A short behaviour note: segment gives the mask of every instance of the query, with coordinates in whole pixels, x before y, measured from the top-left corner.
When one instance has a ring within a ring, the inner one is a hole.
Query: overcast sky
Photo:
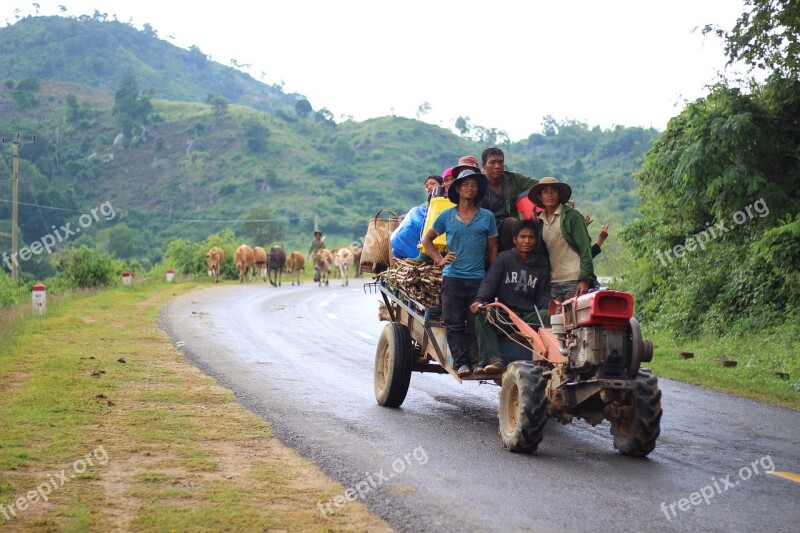
[[[39,0],[40,14],[60,14],[59,4],[67,8],[66,15],[92,14],[96,10],[140,28],[148,22],[163,39],[185,48],[195,45],[217,62],[249,64],[252,76],[268,83],[285,83],[285,91],[305,94],[315,110],[326,106],[340,122],[345,115],[359,120],[392,114],[415,118],[421,104],[428,102],[432,109],[420,119],[451,129],[457,116],[469,116],[471,124],[506,131],[515,142],[539,130],[544,116],[576,119],[606,128],[616,124],[664,129],[669,118],[679,113],[685,101],[704,96],[725,64],[721,41],[712,36],[703,37],[698,28],[712,22],[729,29],[743,10],[743,0],[602,1],[448,0],[408,0],[401,2],[339,0],[227,1],[217,3],[140,0],[62,0],[58,2]],[[14,6],[0,8],[0,20],[15,22]],[[35,14],[35,8],[28,2],[15,4],[21,14]]]

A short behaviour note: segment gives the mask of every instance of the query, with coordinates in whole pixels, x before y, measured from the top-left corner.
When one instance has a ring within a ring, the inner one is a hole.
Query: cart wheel
[[[513,452],[534,452],[543,438],[544,427],[547,420],[547,398],[545,390],[548,382],[542,375],[542,369],[529,361],[516,361],[509,365],[503,377],[498,410],[499,432],[505,448]]]
[[[399,407],[403,402],[406,396],[410,382],[412,362],[412,352],[411,339],[407,328],[403,325],[392,322],[384,327],[378,342],[375,359],[374,376],[374,387],[376,399],[380,405],[390,407]]]

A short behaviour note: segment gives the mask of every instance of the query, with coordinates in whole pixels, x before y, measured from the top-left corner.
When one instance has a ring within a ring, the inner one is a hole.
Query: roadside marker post
[[[35,283],[32,288],[32,305],[33,313],[39,316],[45,315],[46,309],[46,286],[41,283]]]

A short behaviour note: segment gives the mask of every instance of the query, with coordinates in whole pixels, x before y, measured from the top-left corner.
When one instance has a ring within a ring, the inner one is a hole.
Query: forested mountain
[[[233,68],[211,62],[195,47],[187,51],[160,40],[152,27],[141,30],[97,17],[28,17],[0,30],[0,69],[4,77],[0,95],[0,123],[7,140],[19,132],[25,140],[35,133],[37,141],[20,146],[20,201],[20,223],[22,240],[27,244],[92,208],[108,201],[115,208],[116,218],[87,228],[70,243],[86,243],[110,250],[122,258],[140,258],[147,264],[158,260],[170,238],[199,239],[229,226],[244,240],[264,245],[278,240],[300,249],[310,241],[315,216],[332,241],[345,242],[364,235],[368,219],[382,208],[401,213],[424,200],[421,183],[426,175],[439,174],[465,154],[480,155],[483,149],[498,142],[492,130],[463,128],[460,136],[444,128],[411,119],[392,117],[337,123],[326,109],[315,110],[300,94],[284,95],[279,87],[265,85]],[[617,227],[636,216],[636,196],[633,172],[659,132],[621,126],[607,131],[574,121],[547,119],[539,132],[519,143],[501,143],[509,168],[536,177],[554,175],[574,185],[580,208]],[[11,206],[0,202],[0,245],[7,251]],[[27,274],[45,273],[49,267],[43,254],[25,265]],[[625,257],[620,240],[611,238],[604,261]],[[11,176],[11,148],[0,150],[0,173]],[[10,179],[0,179],[0,200],[10,198]],[[36,208],[34,204],[62,209]]]
[[[151,92],[155,98],[184,101],[205,101],[209,94],[220,95],[230,101],[269,111],[280,109],[291,110],[302,95],[284,94],[281,86],[263,84],[245,73],[212,61],[195,44],[187,51],[158,38],[157,30],[147,24],[140,30],[96,12],[94,16],[85,15],[76,19],[56,16],[23,18],[15,24],[2,28],[0,43],[0,70],[6,78],[17,79],[33,78],[59,80],[114,92],[126,76],[134,74],[142,88]]]

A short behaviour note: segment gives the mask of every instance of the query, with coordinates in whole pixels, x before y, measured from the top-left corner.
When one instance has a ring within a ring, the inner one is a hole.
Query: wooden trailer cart
[[[427,307],[382,280],[369,285],[379,291],[391,318],[380,335],[375,356],[374,387],[377,403],[387,407],[399,407],[406,398],[412,372],[427,372],[449,374],[458,381],[485,381],[500,385],[498,413],[500,435],[506,449],[517,452],[534,452],[542,439],[546,419],[552,417],[565,424],[581,417],[593,426],[608,419],[615,446],[624,455],[645,456],[653,450],[660,431],[661,405],[657,378],[640,365],[652,359],[653,346],[649,340],[643,339],[638,321],[633,317],[633,299],[630,294],[611,290],[594,291],[561,303],[551,318],[551,327],[533,328],[501,303],[488,304],[483,311],[494,314],[512,328],[511,341],[501,342],[502,355],[507,367],[504,373],[458,376],[448,349],[439,307]]]

